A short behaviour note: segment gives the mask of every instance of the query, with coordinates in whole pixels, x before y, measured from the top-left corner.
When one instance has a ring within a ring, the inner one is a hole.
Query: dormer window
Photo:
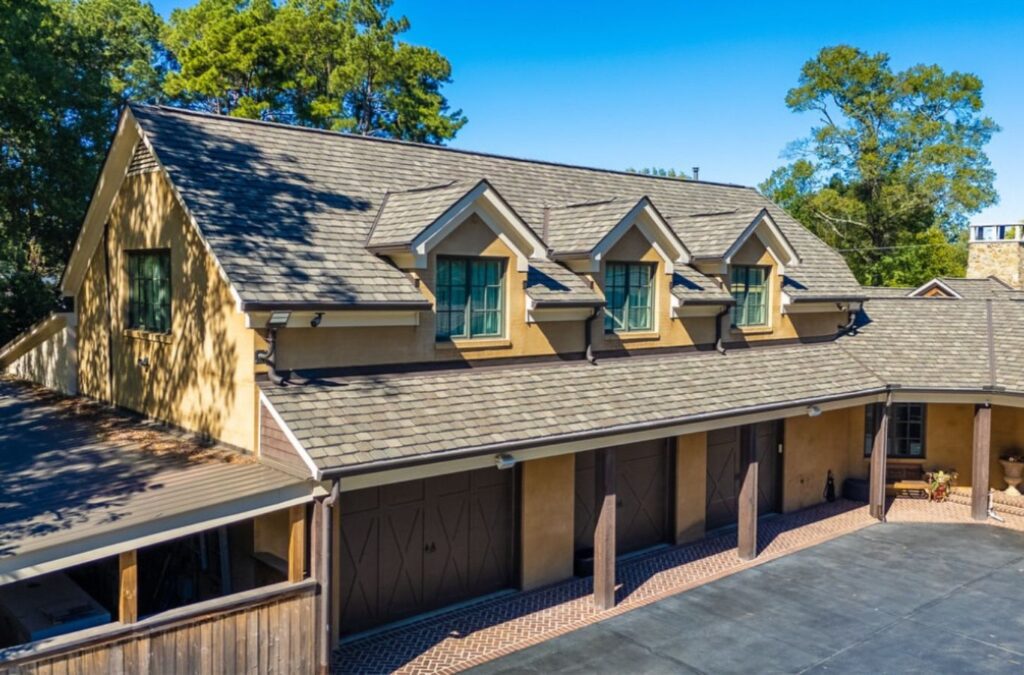
[[[767,281],[771,268],[764,266],[733,266],[731,272],[731,292],[736,302],[732,310],[732,325],[739,328],[748,327],[763,327],[768,325],[768,290]]]
[[[437,261],[436,294],[436,339],[442,341],[459,338],[498,337],[502,336],[504,323],[503,317],[504,311],[503,293],[505,260],[499,259],[438,256]]]
[[[653,300],[652,283],[657,265],[649,263],[622,263],[610,262],[606,264],[605,281],[605,331],[609,333],[644,331],[653,331]]]

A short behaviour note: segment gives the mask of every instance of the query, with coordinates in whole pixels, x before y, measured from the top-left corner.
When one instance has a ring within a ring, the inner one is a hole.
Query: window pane
[[[738,327],[749,326],[767,325],[768,321],[767,304],[767,269],[762,267],[737,266],[732,268],[730,273],[731,285],[731,291],[736,303],[731,313],[733,324]]]

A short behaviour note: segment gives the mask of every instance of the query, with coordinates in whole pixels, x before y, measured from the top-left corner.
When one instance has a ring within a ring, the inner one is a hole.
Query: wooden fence
[[[282,583],[180,608],[129,625],[113,624],[70,635],[12,648],[0,652],[0,673],[40,675],[86,673],[267,673],[313,673],[317,671],[317,640],[320,633],[316,625],[317,582],[312,579],[296,583]]]

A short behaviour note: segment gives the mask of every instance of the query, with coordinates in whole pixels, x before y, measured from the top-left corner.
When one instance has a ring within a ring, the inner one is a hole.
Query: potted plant
[[[945,501],[949,494],[952,486],[958,477],[957,471],[948,471],[938,470],[926,473],[926,479],[928,482],[928,493],[930,500],[940,502]]]
[[[1020,496],[1021,494],[1017,487],[1022,482],[1022,473],[1024,473],[1024,457],[1019,454],[1012,454],[1000,460],[1004,473],[1004,480],[1008,486],[1003,493],[1013,496]]]

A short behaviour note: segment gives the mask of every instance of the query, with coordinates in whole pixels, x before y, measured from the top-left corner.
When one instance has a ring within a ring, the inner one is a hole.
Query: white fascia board
[[[378,327],[403,326],[418,326],[420,322],[420,310],[346,310],[344,311],[324,311],[318,328]],[[285,328],[311,328],[310,323],[318,313],[310,311],[292,311]],[[247,328],[256,329],[266,328],[271,312],[246,312],[245,317]]]
[[[574,321],[584,320],[593,314],[594,307],[572,307],[546,306],[537,307],[535,301],[527,294],[526,299],[526,323],[531,324],[543,322]]]
[[[610,249],[635,225],[663,260],[666,274],[673,274],[675,264],[689,264],[691,254],[650,201],[645,196],[601,239],[591,252],[592,267],[596,268]]]
[[[725,303],[717,304],[677,304],[673,308],[673,312],[675,316],[680,318],[697,317],[715,317],[729,306]],[[675,301],[678,303],[678,297]]]
[[[90,261],[102,237],[104,227],[128,170],[137,144],[141,135],[141,130],[126,106],[119,118],[111,145],[106,156],[88,205],[86,213],[61,282],[61,292],[63,296],[76,296],[84,279]]]
[[[909,293],[907,297],[922,297],[928,291],[934,288],[939,289],[953,298],[962,299],[962,296],[941,280],[937,278],[931,280]]]
[[[260,402],[269,412],[310,472],[310,477],[319,482],[322,478],[321,471],[312,459],[308,452],[290,429],[263,391],[260,389],[259,394]]]
[[[797,302],[788,292],[782,291],[781,314],[803,314],[845,311],[845,312],[858,311],[862,308],[862,302],[834,301],[819,301]]]
[[[546,258],[546,248],[540,240],[486,181],[481,181],[413,240],[411,247],[417,268],[426,267],[426,255],[474,213],[479,216],[503,243],[516,253],[518,271],[524,272],[528,270],[529,258]]]
[[[204,507],[188,512],[155,519],[120,530],[109,531],[18,555],[0,560],[0,585],[29,578],[175,539],[313,501],[316,490],[311,483],[297,483],[270,492],[254,495],[232,502]]]
[[[723,257],[726,264],[730,264],[733,257],[747,241],[755,233],[778,264],[780,273],[784,273],[787,266],[799,263],[799,257],[787,239],[766,209],[762,209],[742,233],[727,250]]]

